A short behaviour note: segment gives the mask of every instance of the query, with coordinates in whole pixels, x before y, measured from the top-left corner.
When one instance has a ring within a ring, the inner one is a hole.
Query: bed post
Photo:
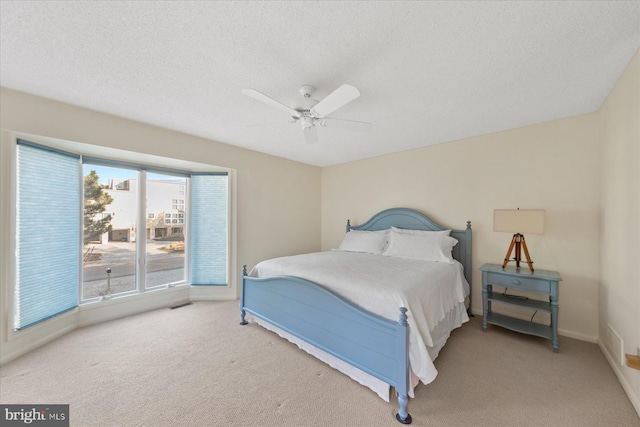
[[[245,325],[249,323],[245,320],[244,300],[245,288],[245,278],[247,275],[247,266],[243,264],[242,271],[242,286],[241,291],[240,306],[240,310],[241,320],[240,325]]]
[[[409,382],[409,354],[408,350],[409,346],[408,333],[407,308],[401,306],[400,311],[399,321],[397,325],[397,340],[398,362],[397,383],[396,390],[398,394],[398,401],[400,405],[399,411],[396,415],[396,419],[403,424],[411,424],[412,420],[411,416],[407,413]]]

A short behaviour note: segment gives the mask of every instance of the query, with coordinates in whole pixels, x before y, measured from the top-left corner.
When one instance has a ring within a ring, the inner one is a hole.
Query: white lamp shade
[[[544,210],[526,209],[494,209],[493,231],[498,232],[507,232],[525,234],[543,234],[544,230]]]

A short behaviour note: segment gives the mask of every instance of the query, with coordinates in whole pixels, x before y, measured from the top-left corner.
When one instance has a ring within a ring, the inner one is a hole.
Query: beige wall
[[[232,264],[231,285],[225,289],[221,287],[178,287],[149,295],[117,299],[97,304],[84,305],[70,314],[63,314],[26,330],[14,333],[8,327],[10,320],[8,296],[12,286],[6,249],[12,233],[8,226],[10,190],[6,184],[11,178],[7,158],[0,157],[0,175],[2,179],[0,190],[0,233],[2,240],[0,255],[0,362],[5,362],[77,327],[147,310],[171,305],[178,301],[217,298],[235,298],[238,293],[237,281],[241,264],[251,266],[264,259],[284,255],[316,251],[320,249],[320,168],[152,126],[3,88],[0,88],[0,128],[6,131],[18,132],[144,154],[140,160],[155,156],[229,168],[235,176],[235,233],[237,238],[230,247],[236,263]],[[11,138],[4,138],[10,132],[3,132],[1,154]]]
[[[600,199],[601,213],[599,238],[600,244],[600,341],[625,389],[640,414],[640,372],[622,365],[614,350],[609,335],[609,326],[622,338],[625,353],[635,354],[640,346],[640,51],[619,80],[601,109],[602,130]]]
[[[512,235],[492,231],[493,210],[499,208],[537,208],[546,210],[544,235],[527,235],[527,245],[537,268],[556,270],[561,272],[559,329],[562,334],[596,342],[598,334],[598,212],[599,150],[595,113],[375,158],[322,169],[322,249],[329,249],[338,246],[344,234],[344,223],[349,217],[354,225],[361,223],[380,210],[392,207],[407,207],[420,210],[447,227],[464,229],[467,219],[473,222],[473,310],[481,314],[481,278],[478,269],[485,262],[500,263],[504,257]],[[547,321],[540,313],[536,319]],[[514,313],[531,316],[530,312]]]

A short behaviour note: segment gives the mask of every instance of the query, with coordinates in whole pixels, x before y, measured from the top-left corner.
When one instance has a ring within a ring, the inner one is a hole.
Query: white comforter
[[[459,319],[453,322],[457,326],[469,320],[464,309],[464,301],[469,292],[469,286],[464,277],[462,265],[457,262],[450,264],[334,250],[330,251],[278,258],[264,261],[255,266],[249,275],[254,277],[293,276],[304,278],[319,284],[366,310],[391,320],[398,320],[400,306],[408,308],[408,316],[410,343],[410,366],[413,373],[426,385],[435,379],[437,373],[427,348],[437,348],[435,356],[448,337],[450,329],[437,327],[451,311],[457,309]]]

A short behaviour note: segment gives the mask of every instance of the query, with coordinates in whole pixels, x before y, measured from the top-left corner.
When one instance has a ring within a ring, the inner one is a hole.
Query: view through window
[[[185,242],[187,178],[152,173],[142,174],[135,170],[88,164],[84,164],[84,203],[83,272],[82,301],[98,297],[105,298],[137,290],[138,238],[145,238],[145,289],[185,281]],[[146,220],[144,233],[138,233],[138,210],[141,205],[146,209],[144,216]],[[139,193],[139,179],[146,179],[146,198]]]
[[[136,215],[137,171],[124,169],[83,164],[84,182],[84,225],[83,248],[83,277],[82,300],[98,297],[108,298],[112,295],[136,290]]]
[[[149,288],[185,280],[185,256],[186,194],[187,178],[157,174],[147,173],[146,223],[146,264],[145,287]]]

